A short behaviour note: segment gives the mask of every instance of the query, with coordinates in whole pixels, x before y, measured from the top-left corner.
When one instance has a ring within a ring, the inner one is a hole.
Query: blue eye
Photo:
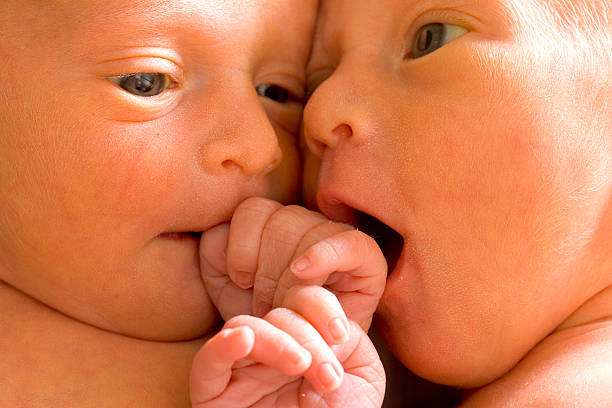
[[[285,89],[279,86],[271,84],[265,84],[255,87],[256,91],[259,96],[265,97],[275,101],[279,103],[286,103],[290,98],[290,93]]]
[[[414,39],[408,59],[413,59],[422,57],[438,49],[453,40],[466,33],[468,30],[460,26],[448,24],[436,23],[431,23],[420,28],[417,32]]]
[[[159,73],[132,73],[108,78],[126,91],[137,96],[146,97],[150,97],[158,95],[171,86],[172,82],[167,74]]]

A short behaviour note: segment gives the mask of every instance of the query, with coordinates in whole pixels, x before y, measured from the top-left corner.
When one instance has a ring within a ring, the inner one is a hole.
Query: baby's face
[[[588,92],[590,84],[596,88],[610,78],[582,68],[578,42],[554,42],[544,20],[527,8],[513,14],[505,6],[527,2],[428,0],[339,0],[324,2],[313,52],[307,71],[309,87],[317,87],[307,105],[304,116],[306,141],[321,158],[317,203],[331,218],[352,220],[354,210],[374,216],[402,236],[397,247],[399,237],[357,216],[359,227],[389,242],[382,247],[389,259],[400,256],[391,272],[380,307],[379,326],[394,352],[414,371],[433,380],[464,386],[479,386],[501,375],[593,293],[598,272],[588,264],[589,257],[596,266],[598,230],[612,189],[612,142],[607,131],[595,128],[607,116],[605,95]]]
[[[59,0],[47,2],[8,2],[0,8],[0,57],[2,68],[0,86],[0,278],[38,300],[73,317],[103,328],[133,336],[157,339],[180,339],[196,337],[209,327],[214,316],[200,278],[198,250],[200,232],[229,219],[235,206],[248,196],[259,195],[286,202],[296,199],[300,166],[296,136],[301,121],[304,71],[310,48],[316,10],[316,1],[290,0],[213,1],[195,0],[88,1]]]

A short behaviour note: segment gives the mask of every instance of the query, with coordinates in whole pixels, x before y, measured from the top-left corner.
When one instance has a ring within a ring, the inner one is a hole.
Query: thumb
[[[228,321],[231,317],[242,314],[250,314],[252,298],[252,290],[243,290],[234,284],[227,272],[227,263],[225,253],[229,235],[229,223],[223,223],[212,228],[204,232],[201,237],[199,253],[200,259],[200,270],[201,276],[207,291],[212,301],[224,320]]]
[[[202,346],[194,358],[190,375],[190,397],[193,407],[199,407],[222,394],[231,379],[233,363],[247,356],[252,350],[254,343],[254,333],[250,328],[246,327],[223,329]]]

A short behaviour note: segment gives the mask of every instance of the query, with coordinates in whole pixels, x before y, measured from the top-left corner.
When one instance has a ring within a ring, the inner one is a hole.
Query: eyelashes
[[[128,93],[141,97],[151,97],[159,95],[166,90],[176,87],[176,83],[168,74],[160,73],[131,73],[107,78]],[[272,84],[263,84],[255,87],[256,92],[259,96],[267,98],[279,103],[283,104],[293,99],[291,93],[283,87]]]
[[[131,73],[107,78],[127,92],[140,97],[152,97],[160,94],[167,89],[170,89],[176,86],[176,82],[167,74],[161,73]]]
[[[413,59],[420,58],[433,52],[469,31],[465,28],[457,25],[440,23],[431,23],[425,25],[418,29],[411,45],[410,50],[404,59]]]
[[[277,85],[271,84],[262,84],[255,88],[258,95],[262,97],[268,98],[276,102],[281,103],[285,103],[289,101],[291,96],[289,91]]]

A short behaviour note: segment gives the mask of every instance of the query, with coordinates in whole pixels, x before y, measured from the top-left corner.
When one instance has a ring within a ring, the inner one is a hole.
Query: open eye
[[[453,40],[466,33],[468,30],[463,27],[451,24],[435,23],[432,23],[425,25],[418,30],[413,41],[410,53],[407,55],[407,59],[414,59],[422,57],[434,51]]]
[[[167,74],[159,73],[133,73],[110,77],[108,78],[126,91],[137,96],[146,97],[156,96],[172,86],[173,82]]]
[[[264,97],[268,98],[276,102],[281,103],[285,103],[291,99],[290,93],[285,89],[279,86],[272,84],[262,84],[255,88],[258,95]]]

